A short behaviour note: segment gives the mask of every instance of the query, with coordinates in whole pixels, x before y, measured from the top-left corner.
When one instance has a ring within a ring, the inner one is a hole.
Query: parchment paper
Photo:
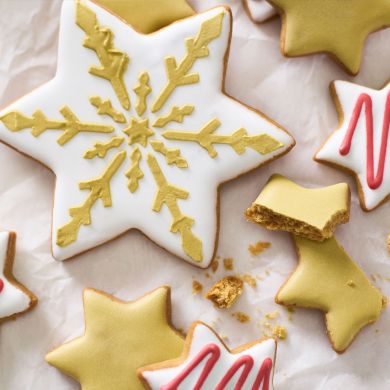
[[[223,186],[221,193],[221,223],[218,256],[235,258],[235,273],[264,276],[256,289],[246,286],[242,299],[230,311],[218,311],[202,297],[192,295],[192,278],[198,279],[207,288],[227,271],[221,270],[207,278],[204,271],[198,270],[157,247],[139,233],[131,232],[110,243],[67,262],[57,263],[50,255],[50,230],[54,183],[54,175],[37,163],[0,144],[0,227],[18,232],[15,274],[27,286],[39,296],[39,306],[30,313],[0,327],[0,388],[6,390],[64,390],[77,389],[78,385],[44,362],[44,353],[65,341],[83,333],[82,289],[92,287],[106,291],[126,300],[134,299],[163,284],[172,285],[174,325],[185,330],[193,320],[201,320],[213,325],[223,335],[227,336],[229,345],[233,347],[262,336],[260,322],[266,312],[278,310],[281,316],[277,321],[288,329],[288,339],[279,343],[275,380],[276,390],[389,389],[390,385],[389,369],[390,329],[389,309],[385,311],[377,323],[364,329],[344,355],[337,355],[331,348],[325,333],[323,317],[318,311],[296,310],[290,322],[285,310],[274,303],[273,299],[279,287],[296,265],[297,259],[289,236],[284,233],[273,233],[245,221],[242,213],[256,197],[270,175],[279,172],[306,186],[321,186],[343,181],[350,183],[353,192],[351,222],[337,229],[337,237],[367,275],[377,275],[374,284],[390,296],[390,260],[385,247],[386,236],[389,231],[390,202],[370,213],[364,213],[358,205],[355,183],[347,174],[319,165],[311,160],[316,149],[337,124],[337,115],[328,91],[329,82],[335,79],[352,80],[341,68],[323,54],[299,59],[284,59],[279,51],[280,20],[257,26],[251,22],[245,13],[240,0],[192,0],[196,9],[204,9],[226,2],[232,7],[235,19],[233,39],[226,83],[228,92],[244,102],[263,111],[289,129],[298,141],[295,149],[282,159]],[[55,73],[57,54],[57,38],[61,0],[0,0],[0,102],[3,106],[52,78]],[[362,69],[355,82],[379,89],[390,77],[390,29],[370,35],[365,49]],[[247,251],[248,244],[258,241],[271,241],[272,247],[255,259]],[[251,321],[245,325],[240,323],[230,314],[240,310],[250,315]]]

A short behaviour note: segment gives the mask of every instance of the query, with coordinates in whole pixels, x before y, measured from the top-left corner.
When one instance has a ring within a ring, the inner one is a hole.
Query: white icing
[[[256,22],[260,23],[265,21],[271,18],[276,15],[277,15],[277,12],[267,1],[263,0],[246,0],[247,2],[248,9],[252,19]]]
[[[142,375],[152,390],[159,390],[161,386],[165,385],[178,376],[197,355],[206,346],[211,343],[215,344],[221,349],[221,356],[210,373],[201,389],[215,389],[219,382],[234,363],[238,359],[242,356],[249,355],[254,359],[254,365],[244,385],[241,389],[246,390],[252,389],[253,384],[263,361],[267,358],[271,359],[274,367],[276,348],[276,343],[274,339],[268,339],[249,348],[239,353],[231,354],[225,347],[214,333],[205,325],[199,323],[195,327],[188,356],[183,363],[175,367],[148,371],[142,371]],[[206,357],[178,387],[178,390],[193,389],[201,374],[208,359]],[[234,389],[242,370],[238,370],[227,386],[226,390]],[[272,379],[273,377],[273,369],[271,371],[269,389],[273,389]]]
[[[7,252],[9,237],[9,232],[0,232],[0,279],[3,281],[4,285],[3,289],[0,293],[0,319],[11,316],[24,311],[28,308],[30,304],[30,300],[29,296],[9,282],[4,275],[4,269],[7,258]]]
[[[319,151],[316,156],[317,159],[327,161],[348,168],[356,173],[361,186],[364,199],[362,199],[364,205],[366,209],[370,210],[376,207],[390,192],[390,138],[388,139],[387,152],[387,157],[385,162],[384,177],[382,184],[376,189],[371,189],[368,185],[367,181],[366,136],[366,126],[365,105],[360,116],[352,141],[350,152],[344,156],[339,153],[339,149],[343,141],[349,126],[354,108],[359,97],[362,93],[366,93],[371,96],[373,105],[374,145],[374,168],[375,176],[378,169],[378,163],[381,144],[383,120],[387,96],[390,89],[390,85],[379,91],[343,81],[336,81],[335,84],[336,91],[343,114],[343,121],[340,127],[332,134]]]
[[[176,23],[151,35],[140,35],[122,21],[90,1],[82,2],[95,12],[100,25],[109,27],[115,35],[113,46],[128,53],[131,60],[124,79],[133,105],[129,112],[123,110],[109,82],[88,73],[89,66],[99,65],[96,53],[82,46],[85,34],[75,23],[75,1],[65,1],[62,8],[57,75],[53,80],[5,109],[0,116],[14,109],[28,116],[40,108],[49,119],[63,119],[58,109],[67,104],[80,120],[114,126],[116,133],[106,134],[81,133],[62,147],[56,142],[60,132],[48,131],[36,138],[32,136],[29,129],[14,133],[5,128],[0,121],[0,140],[41,162],[53,170],[57,177],[53,215],[52,246],[54,258],[64,260],[103,243],[133,228],[141,230],[156,243],[189,262],[201,267],[207,267],[212,260],[217,232],[217,191],[219,184],[236,177],[260,165],[282,153],[294,143],[292,137],[265,118],[221,93],[225,53],[229,44],[231,24],[230,16],[226,8],[220,7]],[[113,136],[126,136],[122,131],[127,125],[116,124],[110,117],[97,115],[96,110],[89,102],[88,98],[95,95],[111,100],[115,108],[125,113],[126,117],[136,116],[134,108],[136,100],[132,89],[138,82],[138,75],[145,71],[149,72],[152,91],[148,98],[149,110],[145,115],[152,124],[157,116],[167,114],[172,106],[195,105],[195,112],[186,118],[182,124],[172,122],[164,129],[198,131],[211,119],[219,118],[222,124],[217,133],[230,134],[244,126],[249,135],[267,133],[282,143],[284,147],[264,156],[248,148],[242,156],[237,154],[227,145],[214,145],[219,155],[213,160],[207,152],[196,143],[169,141],[160,136],[162,130],[154,129],[156,133],[153,139],[162,140],[168,148],[178,147],[189,164],[188,170],[167,165],[163,156],[154,152],[150,145],[145,149],[140,146],[143,158],[140,166],[145,176],[139,183],[139,189],[133,194],[129,192],[126,172],[130,166],[129,153],[132,149],[125,139],[120,148],[110,150],[104,159],[96,158],[89,160],[82,158],[86,150],[92,148],[96,141],[106,142]],[[167,82],[164,60],[167,56],[174,56],[180,61],[185,53],[185,39],[196,36],[202,23],[220,13],[224,14],[222,35],[209,44],[210,55],[197,61],[191,71],[200,73],[200,83],[177,88],[158,115],[150,113],[150,106]],[[191,231],[203,241],[203,262],[197,263],[185,254],[182,248],[180,235],[170,232],[172,217],[165,205],[159,213],[151,211],[157,188],[145,159],[147,152],[152,153],[157,159],[169,183],[190,192],[188,200],[178,200],[182,213],[196,219]],[[81,227],[76,242],[63,248],[56,244],[56,230],[70,221],[69,209],[82,204],[88,195],[88,191],[80,191],[77,183],[99,177],[119,150],[127,150],[128,156],[111,181],[112,207],[104,208],[99,199],[91,210],[92,225]]]

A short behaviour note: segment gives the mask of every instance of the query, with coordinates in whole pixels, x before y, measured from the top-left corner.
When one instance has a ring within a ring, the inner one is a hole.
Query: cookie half
[[[332,236],[334,231],[339,224],[347,223],[349,221],[350,205],[350,195],[349,186],[345,183],[341,183],[327,187],[319,188],[305,188],[280,175],[273,175],[269,180],[253,204],[246,212],[246,217],[251,221],[261,225],[270,230],[283,230],[316,241],[322,241]]]

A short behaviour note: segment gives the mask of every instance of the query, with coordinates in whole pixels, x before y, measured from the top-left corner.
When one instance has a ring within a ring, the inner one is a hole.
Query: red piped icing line
[[[367,93],[362,93],[359,97],[354,108],[349,126],[345,137],[339,149],[340,155],[347,155],[350,151],[353,137],[359,120],[363,110],[363,104],[365,107],[366,130],[367,146],[366,144],[367,175],[367,184],[372,190],[377,189],[382,184],[383,180],[384,172],[387,150],[387,146],[390,127],[390,91],[387,96],[384,114],[381,141],[380,152],[378,164],[378,168],[376,176],[374,170],[374,129],[373,106],[372,99]]]
[[[2,279],[0,279],[0,293],[3,291],[4,287],[4,283]]]
[[[221,353],[220,348],[215,344],[212,343],[205,346],[194,358],[177,377],[172,380],[167,384],[161,387],[160,390],[177,390],[180,385],[203,360],[209,356],[204,368],[195,385],[191,390],[201,390],[203,385],[220,357]],[[241,390],[245,383],[254,365],[254,361],[252,357],[248,355],[243,355],[235,361],[233,365],[229,369],[215,388],[215,390],[224,390],[229,383],[238,371],[243,367],[242,372],[233,390]],[[251,389],[254,390],[269,390],[270,378],[273,365],[272,359],[266,358],[260,367],[257,376]]]

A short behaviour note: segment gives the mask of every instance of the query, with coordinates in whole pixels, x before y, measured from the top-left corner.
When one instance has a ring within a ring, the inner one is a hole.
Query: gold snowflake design
[[[190,73],[196,61],[209,56],[208,44],[220,36],[224,16],[222,12],[203,22],[196,36],[186,40],[186,53],[179,61],[173,57],[166,57],[165,62],[167,82],[154,101],[149,105],[148,98],[152,91],[149,74],[146,70],[140,74],[136,85],[129,91],[124,81],[130,59],[128,54],[115,47],[113,31],[100,25],[95,12],[77,0],[76,7],[76,23],[85,32],[84,47],[95,52],[101,65],[90,67],[89,73],[110,83],[125,113],[115,108],[110,100],[97,96],[90,96],[89,101],[96,109],[97,114],[108,116],[113,120],[113,126],[102,124],[82,122],[67,105],[60,109],[63,120],[48,119],[42,111],[38,110],[30,117],[16,111],[9,112],[0,118],[8,130],[15,132],[30,128],[32,136],[37,137],[50,129],[62,132],[57,141],[62,147],[82,132],[107,134],[116,133],[107,142],[97,142],[84,153],[83,159],[105,159],[109,150],[117,149],[116,153],[99,177],[79,183],[79,189],[90,191],[82,204],[69,210],[70,220],[56,231],[56,242],[58,246],[65,247],[77,241],[80,228],[92,224],[91,208],[100,199],[105,208],[112,206],[110,182],[123,164],[128,163],[126,174],[129,194],[136,192],[142,183],[144,175],[139,163],[144,159],[154,179],[157,190],[152,210],[159,213],[164,205],[169,209],[172,220],[170,231],[181,236],[182,248],[189,257],[197,263],[203,260],[202,242],[193,232],[194,218],[183,214],[179,206],[178,200],[186,200],[190,196],[189,192],[168,182],[154,154],[162,154],[167,164],[182,170],[188,169],[188,163],[179,148],[168,148],[163,141],[167,140],[196,143],[207,151],[211,159],[218,155],[213,145],[218,144],[228,145],[238,154],[243,154],[248,147],[263,155],[268,154],[282,147],[281,143],[267,134],[249,136],[243,127],[230,135],[220,135],[215,133],[221,124],[218,118],[213,118],[197,132],[164,130],[170,122],[183,123],[186,117],[192,115],[196,107],[192,105],[165,107],[169,98],[178,87],[199,83],[200,77],[198,73]],[[152,123],[147,116],[150,112],[159,113],[157,119]],[[134,94],[135,100],[131,102],[130,94]]]

